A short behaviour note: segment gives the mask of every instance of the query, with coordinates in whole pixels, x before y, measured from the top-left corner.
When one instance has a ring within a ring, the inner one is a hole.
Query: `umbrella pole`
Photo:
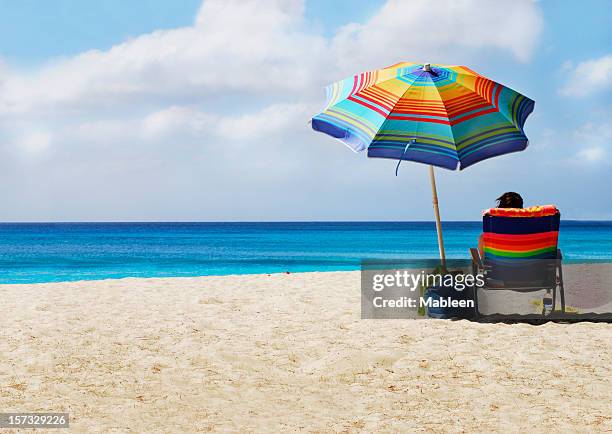
[[[437,193],[436,184],[433,165],[432,167],[430,164],[429,169],[430,180],[432,189],[432,200],[436,222],[437,235],[440,255],[441,265],[444,271],[446,269],[446,262],[444,246],[442,232],[441,222],[439,210]]]

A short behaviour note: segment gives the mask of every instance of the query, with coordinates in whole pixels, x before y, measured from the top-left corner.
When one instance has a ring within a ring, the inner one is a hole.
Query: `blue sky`
[[[566,219],[612,219],[612,203],[604,186],[612,184],[612,123],[610,115],[612,86],[612,6],[606,1],[500,1],[430,2],[319,0],[170,1],[144,0],[139,2],[58,0],[45,2],[0,0],[0,194],[5,198],[1,221],[152,220],[428,220],[432,218],[425,166],[403,164],[396,179],[392,162],[367,159],[308,129],[307,121],[324,103],[323,85],[347,75],[401,61],[460,62],[536,100],[536,109],[525,125],[531,146],[522,153],[487,161],[462,172],[438,171],[442,216],[448,220],[474,220],[504,190],[520,191],[528,203],[557,203]]]

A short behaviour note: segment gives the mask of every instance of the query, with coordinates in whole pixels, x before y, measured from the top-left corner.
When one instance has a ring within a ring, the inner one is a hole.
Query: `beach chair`
[[[499,290],[523,292],[547,291],[545,298],[552,292],[552,313],[556,307],[557,289],[560,294],[561,313],[565,313],[565,299],[562,266],[562,254],[557,244],[560,220],[560,213],[554,205],[525,208],[492,208],[483,213],[483,258],[477,248],[470,249],[474,274],[483,273],[485,284],[480,290]],[[478,291],[474,291],[475,307],[476,316],[480,315],[478,309]],[[542,314],[546,313],[545,305]]]

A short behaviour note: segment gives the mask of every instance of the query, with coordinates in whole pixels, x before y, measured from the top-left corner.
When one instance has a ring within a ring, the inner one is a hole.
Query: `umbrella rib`
[[[377,81],[359,90],[349,94],[350,97],[365,89],[392,81],[398,79],[398,74],[396,74],[390,78],[379,81]],[[405,93],[416,80],[416,77],[408,86],[406,90],[396,101],[391,110],[392,111],[400,100],[404,97]],[[335,102],[335,103],[326,107],[323,113],[333,108],[346,99],[345,98]],[[354,76],[345,78],[345,79],[334,82],[330,86],[336,85],[350,79],[354,79],[356,76],[355,74]],[[407,74],[400,74],[401,77],[406,77]],[[373,71],[367,71],[370,73],[378,72],[375,70]],[[408,68],[408,66],[400,67],[401,68]],[[417,66],[417,63],[411,66]],[[384,120],[382,125],[384,124]]]
[[[394,112],[395,109],[400,101],[404,99],[405,96],[420,76],[416,76],[399,97],[389,111],[389,113],[384,119],[380,126],[379,125],[378,131],[382,131],[384,129],[385,125],[389,120],[389,115]],[[407,146],[410,144],[411,140],[409,140],[407,144]],[[403,155],[402,153],[402,157],[405,154],[406,150],[405,148]],[[417,124],[417,129],[418,127],[418,122]],[[417,138],[416,136],[415,139]],[[371,141],[370,144],[372,143]]]
[[[484,102],[497,109],[495,110],[520,132],[522,132],[522,128],[516,125],[514,121],[510,119],[502,112],[491,102],[487,101],[486,98],[476,91],[476,90],[455,81],[454,84],[461,87],[465,88],[472,92],[476,95]],[[480,76],[480,78],[491,81],[494,85],[510,90],[519,95],[523,95],[511,88],[503,85],[497,82],[486,77]],[[474,77],[474,75],[467,74],[461,73],[457,73],[457,75],[471,76]]]
[[[457,144],[455,138],[453,130],[453,126],[451,125],[450,118],[446,104],[435,82],[433,82],[433,81],[429,75],[428,76],[428,77],[437,93],[439,97],[443,107],[446,114],[446,116],[449,121],[449,126],[450,134],[455,150],[456,155],[457,153],[457,160],[459,160],[460,161],[458,152],[457,148]]]
[[[353,151],[356,152],[369,148],[377,134],[385,124],[387,120],[386,115],[378,126],[372,123],[372,135],[368,142],[363,141],[364,148],[357,150],[355,149],[349,144],[340,139],[339,140]],[[359,91],[355,91],[345,98],[340,99],[325,108],[319,115],[319,116],[327,113],[332,110],[339,110],[336,106],[347,99],[350,96],[357,94]],[[396,74],[394,76],[384,80],[374,82],[374,83],[360,90],[366,89],[381,84],[395,80],[400,76],[404,77],[408,74]],[[416,77],[407,87],[405,91],[396,99],[391,108],[390,113],[391,113],[398,103],[416,80]],[[333,83],[327,88],[340,85],[351,78],[355,79],[356,75]],[[347,131],[351,131],[350,128],[344,127],[343,129]],[[375,70],[370,72],[376,72]]]

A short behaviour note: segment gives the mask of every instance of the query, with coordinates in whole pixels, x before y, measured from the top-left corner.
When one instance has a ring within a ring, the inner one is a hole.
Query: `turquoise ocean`
[[[130,277],[163,277],[344,270],[358,270],[362,259],[420,259],[435,258],[439,255],[434,222],[277,222],[237,223],[0,223],[0,283],[26,283],[85,280]],[[567,262],[612,261],[612,221],[561,221],[560,246]],[[443,227],[448,258],[469,259],[468,248],[475,246],[481,227],[481,222],[444,222]]]

